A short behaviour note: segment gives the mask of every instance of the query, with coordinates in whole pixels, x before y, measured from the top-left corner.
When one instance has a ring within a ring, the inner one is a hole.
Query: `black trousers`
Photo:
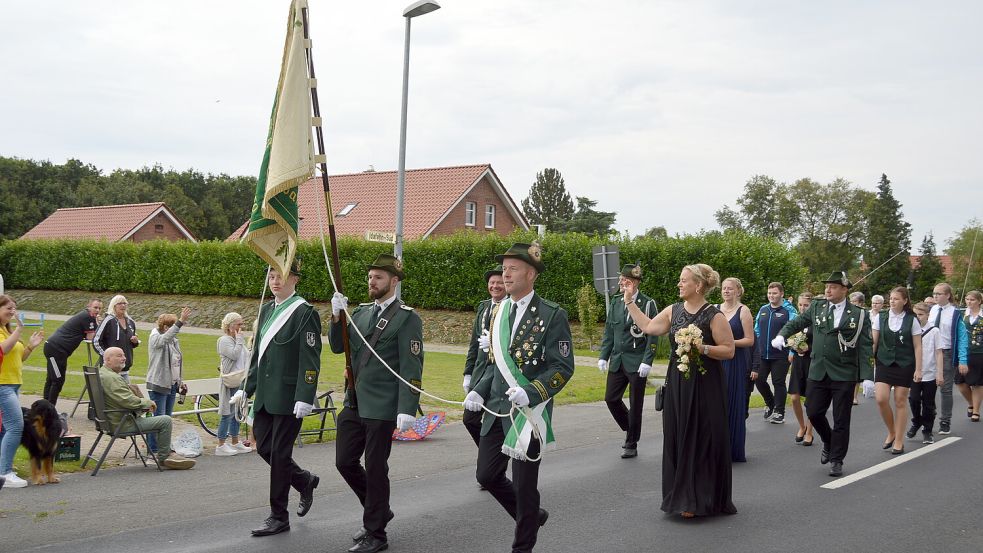
[[[475,412],[467,410],[465,410],[462,421],[466,429],[474,441],[476,446],[479,445],[482,420],[483,410]]]
[[[784,413],[785,409],[787,393],[787,377],[790,364],[786,356],[774,359],[760,359],[760,365],[757,379],[755,385],[769,408],[774,408],[777,412]],[[770,373],[774,394],[769,386],[767,380]]]
[[[645,396],[646,379],[639,376],[637,372],[629,373],[622,368],[617,371],[607,373],[605,400],[606,404],[614,419],[621,429],[627,432],[626,446],[630,448],[636,448],[641,432],[642,412]],[[625,388],[629,389],[629,407],[625,406],[623,399]]]
[[[911,422],[913,426],[922,428],[923,432],[932,432],[936,415],[936,395],[938,387],[937,383],[934,379],[929,381],[913,382],[910,388],[909,403],[912,415]]]
[[[536,543],[539,526],[539,513],[540,497],[538,486],[539,461],[531,462],[512,459],[500,451],[505,438],[502,422],[499,418],[486,435],[480,438],[476,475],[478,481],[503,507],[516,522],[516,526],[512,548],[513,553],[531,552]],[[540,448],[538,441],[534,440],[527,455],[534,458],[539,456]],[[512,482],[507,478],[505,474],[510,459],[512,463]]]
[[[807,400],[806,404],[807,416],[822,440],[824,448],[828,449],[831,461],[842,463],[848,451],[850,435],[850,428],[854,391],[857,381],[832,381],[828,375],[822,380],[807,380]],[[826,414],[831,405],[833,412],[833,427],[831,428],[827,419]]]
[[[391,451],[392,437],[396,424],[394,420],[379,420],[360,417],[357,410],[346,407],[338,417],[336,441],[336,468],[354,492],[363,508],[363,526],[370,535],[383,540],[387,539],[385,528],[392,516],[390,505],[390,488],[388,459]],[[363,453],[365,458],[365,468],[360,463]]]
[[[254,413],[253,431],[256,441],[257,453],[270,465],[270,498],[271,516],[282,521],[289,521],[289,514],[287,510],[289,491],[291,486],[299,492],[307,487],[312,476],[309,472],[301,469],[291,457],[294,444],[303,421],[292,415],[273,415],[262,409]]]
[[[67,363],[69,355],[56,348],[50,346],[46,343],[43,350],[47,365],[47,375],[43,390],[43,398],[49,401],[52,405],[56,405],[57,400],[64,385],[67,372]]]

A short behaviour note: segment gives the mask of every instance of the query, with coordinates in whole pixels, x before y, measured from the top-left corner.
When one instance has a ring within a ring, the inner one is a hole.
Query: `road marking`
[[[905,454],[865,469],[850,475],[830,482],[819,487],[826,489],[837,489],[858,481],[862,479],[876,474],[933,452],[941,448],[955,443],[962,439],[959,437],[948,437],[930,445],[918,449],[910,453]]]

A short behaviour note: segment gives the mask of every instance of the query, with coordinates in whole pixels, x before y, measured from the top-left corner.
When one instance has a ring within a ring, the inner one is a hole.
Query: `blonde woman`
[[[745,291],[740,278],[730,277],[723,280],[720,291],[725,302],[717,306],[730,326],[734,338],[735,354],[733,359],[721,361],[726,376],[727,390],[728,419],[732,462],[746,462],[745,447],[748,392],[753,385],[750,379],[750,358],[755,339],[753,328],[753,318],[748,307],[740,302]]]
[[[966,308],[963,320],[968,336],[968,346],[967,367],[959,369],[963,376],[963,382],[959,383],[960,390],[970,403],[972,411],[970,415],[972,422],[981,422],[980,407],[983,400],[983,318],[981,318],[981,303],[983,303],[983,294],[977,290],[968,291],[965,297]]]
[[[658,336],[669,334],[672,349],[666,381],[665,404],[663,413],[664,437],[662,472],[663,512],[680,513],[684,518],[737,513],[731,499],[732,473],[726,402],[726,383],[721,361],[733,359],[735,353],[734,338],[728,321],[718,309],[707,302],[706,295],[719,285],[719,274],[708,265],[696,264],[683,267],[677,285],[681,301],[664,309],[651,320],[633,302],[626,305],[637,326],[647,334]],[[699,361],[678,355],[677,333],[691,325],[701,330],[703,343],[693,354]],[[634,283],[625,286],[625,297],[632,298],[635,292]]]
[[[804,346],[800,346],[796,352],[789,348],[789,356],[791,367],[791,374],[789,388],[789,394],[794,414],[799,425],[799,429],[796,434],[795,443],[805,446],[812,446],[814,438],[812,424],[804,414],[801,400],[806,393],[809,369],[811,364],[811,349],[813,334],[811,327],[807,327],[802,331],[806,338]],[[813,293],[805,292],[798,296],[797,306],[799,313],[804,313],[812,303]]]
[[[141,345],[137,333],[136,322],[127,314],[128,302],[124,295],[116,295],[110,300],[106,316],[97,329],[92,343],[94,348],[99,355],[101,365],[105,350],[111,347],[118,347],[123,350],[126,360],[123,370],[119,373],[129,384],[129,371],[133,363],[133,349]]]
[[[243,317],[234,311],[226,314],[221,323],[223,334],[217,341],[217,349],[220,359],[221,382],[219,397],[219,413],[221,417],[217,434],[218,444],[215,450],[215,456],[229,456],[253,451],[252,448],[239,442],[240,423],[235,417],[229,401],[233,394],[240,389],[249,363],[250,352],[247,348],[245,337],[242,331]],[[228,439],[232,443],[225,443]]]
[[[174,314],[166,313],[159,316],[156,322],[156,327],[150,332],[148,353],[149,359],[146,383],[149,399],[156,403],[155,415],[172,415],[176,397],[183,383],[183,356],[177,334],[190,316],[192,310],[188,307],[183,307],[180,318]],[[150,434],[148,440],[151,450],[156,453],[157,447],[156,434]],[[165,456],[170,452],[163,452]]]
[[[899,286],[890,291],[889,310],[883,311],[871,321],[873,348],[876,363],[875,380],[875,399],[888,432],[883,449],[891,449],[892,454],[902,454],[904,450],[904,430],[908,415],[908,397],[912,383],[922,379],[922,328],[913,311],[907,289]],[[893,396],[894,410],[890,407]]]

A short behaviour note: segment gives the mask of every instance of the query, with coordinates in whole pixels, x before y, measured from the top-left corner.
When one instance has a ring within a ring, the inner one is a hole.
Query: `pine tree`
[[[560,172],[553,168],[547,168],[536,174],[536,180],[530,189],[528,197],[522,201],[523,212],[530,224],[543,224],[550,230],[556,230],[560,222],[569,222],[574,216],[574,204],[569,193],[565,189],[564,180]]]
[[[876,199],[872,206],[868,219],[869,223],[866,245],[867,249],[864,259],[869,276],[864,283],[868,295],[881,294],[886,297],[891,288],[898,286],[905,286],[909,281],[911,270],[909,255],[911,247],[911,225],[904,220],[901,205],[894,196],[887,175],[883,174],[877,188]]]
[[[923,238],[920,253],[920,258],[918,266],[914,271],[914,276],[911,291],[911,298],[918,299],[930,296],[935,285],[944,280],[944,270],[940,260],[937,255],[933,235],[930,233]]]
[[[594,210],[598,202],[585,197],[577,196],[577,209],[570,221],[556,223],[554,230],[558,232],[575,232],[594,235],[606,235],[612,232],[616,217],[615,212],[606,212]]]

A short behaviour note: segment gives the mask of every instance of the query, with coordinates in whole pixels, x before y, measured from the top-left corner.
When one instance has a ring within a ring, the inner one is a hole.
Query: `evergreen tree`
[[[868,271],[873,271],[863,284],[869,296],[875,294],[887,295],[892,287],[907,285],[911,272],[909,256],[911,245],[911,226],[904,219],[900,204],[894,196],[887,175],[883,174],[877,188],[876,199],[869,212],[866,246],[864,261]]]
[[[556,230],[559,222],[568,222],[574,217],[574,205],[570,195],[565,188],[564,180],[560,172],[553,168],[547,168],[536,174],[536,180],[530,189],[528,197],[522,201],[523,212],[530,224],[543,224],[550,230]]]
[[[572,218],[566,222],[558,222],[555,227],[555,232],[575,232],[587,234],[607,235],[611,232],[617,216],[614,212],[604,212],[593,209],[598,202],[585,197],[577,197],[577,209]]]
[[[935,285],[944,280],[944,269],[936,253],[936,246],[931,232],[923,238],[920,253],[920,258],[918,266],[913,272],[911,295],[912,299],[919,299],[931,295]]]

